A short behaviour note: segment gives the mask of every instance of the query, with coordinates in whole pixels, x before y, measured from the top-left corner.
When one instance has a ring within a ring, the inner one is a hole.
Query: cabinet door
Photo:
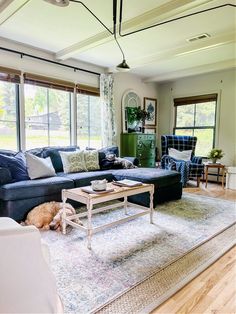
[[[152,168],[156,167],[155,161],[155,157],[153,160],[153,158],[151,159],[139,159],[139,167],[145,167],[149,168],[152,167]]]

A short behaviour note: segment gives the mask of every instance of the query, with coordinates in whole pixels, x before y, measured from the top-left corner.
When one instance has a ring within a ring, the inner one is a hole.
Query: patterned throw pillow
[[[64,173],[82,172],[87,170],[84,157],[84,151],[68,152],[66,152],[60,151],[60,154],[62,161]]]
[[[100,169],[99,162],[99,154],[97,150],[87,150],[85,151],[84,152],[84,156],[86,167],[88,171],[95,170],[96,170]]]

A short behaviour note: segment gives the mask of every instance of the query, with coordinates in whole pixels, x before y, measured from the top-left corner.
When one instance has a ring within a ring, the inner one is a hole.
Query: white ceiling
[[[118,38],[126,57],[127,62],[131,68],[131,72],[141,76],[148,81],[164,81],[174,78],[235,67],[235,26],[236,8],[230,7],[225,7],[182,19],[124,37]],[[56,7],[42,0],[0,0],[0,36],[5,38],[52,52],[57,60],[66,60],[71,58],[105,67],[110,71],[114,71],[116,65],[122,61],[122,55],[111,34],[100,24],[96,20],[81,4],[72,3],[67,7]],[[156,23],[227,3],[228,1],[216,0],[133,0],[123,0],[123,13],[122,32],[124,33],[139,29]],[[84,0],[83,2],[101,19],[106,26],[112,29],[112,0]],[[211,37],[190,43],[186,39],[206,32]],[[235,5],[235,1],[228,2]]]

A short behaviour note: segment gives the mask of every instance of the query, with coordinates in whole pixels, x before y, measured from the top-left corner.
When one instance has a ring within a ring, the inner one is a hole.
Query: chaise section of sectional
[[[182,176],[177,171],[173,171],[165,170],[157,168],[136,168],[134,169],[127,169],[111,170],[115,180],[128,179],[138,181],[145,183],[150,183],[154,184],[155,188],[154,193],[154,206],[160,203],[167,201],[180,199],[182,195],[182,185],[180,181]],[[140,194],[131,197],[128,199],[132,202],[145,206],[149,206],[149,201],[150,199],[148,193]]]

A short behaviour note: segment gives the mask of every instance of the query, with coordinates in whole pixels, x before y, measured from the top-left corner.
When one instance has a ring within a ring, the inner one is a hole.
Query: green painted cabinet
[[[139,166],[142,167],[155,167],[155,156],[156,138],[156,134],[133,133],[124,133],[122,134],[121,135],[121,156],[130,156],[137,157],[139,160]]]

